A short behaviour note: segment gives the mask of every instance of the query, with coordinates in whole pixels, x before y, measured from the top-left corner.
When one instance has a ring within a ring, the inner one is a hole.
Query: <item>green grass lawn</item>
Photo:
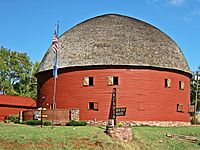
[[[187,135],[192,135],[196,137],[200,140],[200,127],[173,127],[169,128],[153,127],[132,127],[133,135],[133,142],[127,143],[119,142],[111,138],[104,133],[105,127],[93,127],[89,126],[81,127],[57,126],[53,129],[49,126],[50,127],[31,126],[15,124],[8,124],[0,123],[0,149],[10,149],[8,150],[19,149],[66,149],[109,149],[107,150],[113,149],[117,150],[126,149],[124,150],[133,149],[156,149],[163,150],[167,149],[182,150],[200,150],[200,145],[197,143],[192,143],[183,141],[179,141],[166,137],[166,133],[174,134]]]
[[[135,138],[145,145],[143,148],[157,150],[200,150],[200,144],[199,146],[200,138],[200,126],[196,127],[134,127],[132,131],[133,131],[134,135]],[[198,141],[197,143],[193,143],[186,141],[181,141],[173,139],[168,138],[166,135],[168,132],[168,134],[187,135],[197,137]]]

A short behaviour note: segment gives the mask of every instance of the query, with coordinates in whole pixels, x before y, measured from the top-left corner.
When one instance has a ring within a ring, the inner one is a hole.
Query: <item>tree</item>
[[[197,82],[196,78],[197,80],[196,72],[193,72],[191,80],[191,90],[190,94],[191,92],[190,96],[191,104],[194,105],[195,104],[196,94]],[[200,106],[200,72],[199,70],[199,74],[198,77],[199,75],[198,80],[199,78],[198,83],[198,94],[197,99],[198,97],[197,102],[197,108],[199,108]],[[198,68],[200,71],[200,66]]]
[[[30,97],[36,100],[37,98],[37,79],[38,78],[34,77],[34,74],[36,73],[37,69],[38,68],[40,63],[38,62],[34,63],[36,64],[32,64],[31,69],[31,70],[28,76],[26,76],[22,77],[20,81],[15,84],[14,87],[15,90],[19,95],[24,96]]]
[[[36,99],[37,95],[37,80],[34,76],[35,73],[38,66],[39,66],[39,62],[34,63],[30,61],[30,59],[27,53],[22,53],[14,51],[12,51],[6,48],[2,47],[1,46],[0,53],[0,84],[1,82],[0,90],[3,94],[16,95],[31,97],[31,98]]]

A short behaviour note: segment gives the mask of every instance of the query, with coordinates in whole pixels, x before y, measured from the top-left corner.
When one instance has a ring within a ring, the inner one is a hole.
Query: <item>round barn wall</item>
[[[127,109],[126,116],[117,117],[117,120],[128,121],[176,121],[189,122],[188,108],[189,104],[190,79],[187,75],[171,71],[156,69],[111,69],[88,69],[78,69],[74,71],[67,71],[60,74],[57,79],[57,87],[56,104],[57,108],[78,108],[80,111],[80,120],[108,120],[111,102],[112,92],[113,87],[117,89],[117,95],[116,99],[117,103],[117,107],[126,107]],[[39,85],[43,84],[40,88],[40,97],[44,97],[43,107],[49,107],[52,102],[54,77],[47,77],[53,72],[45,72],[38,76],[39,80]],[[119,85],[109,86],[107,76],[117,76],[119,81]],[[94,78],[94,86],[83,86],[83,78],[87,76]],[[95,102],[98,106],[98,110],[89,110],[89,102]],[[171,87],[169,88],[165,87],[165,79],[171,79]],[[179,81],[183,81],[185,84],[184,90],[179,89]],[[177,104],[182,104],[182,108],[183,112],[177,112]]]
[[[57,52],[58,71],[56,99],[56,108],[78,108],[80,111],[80,120],[91,120],[104,121],[108,120],[110,111],[112,92],[113,88],[116,88],[117,94],[117,108],[122,107],[127,107],[126,115],[117,117],[118,121],[168,121],[189,122],[189,116],[188,111],[190,96],[190,82],[191,72],[186,60],[179,46],[167,35],[157,28],[143,21],[133,18],[116,14],[107,14],[89,19],[80,23],[64,33],[58,39],[58,54]],[[42,105],[46,107],[52,108],[53,90],[54,78],[52,77],[54,58],[53,46],[51,45],[42,60],[37,72],[36,76],[38,80],[38,105]],[[90,81],[94,83],[90,86],[86,86]],[[111,80],[116,83],[110,85]]]

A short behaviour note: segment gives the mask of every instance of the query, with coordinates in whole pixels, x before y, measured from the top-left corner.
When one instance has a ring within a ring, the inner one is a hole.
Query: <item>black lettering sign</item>
[[[116,116],[125,116],[126,112],[126,107],[121,107],[123,108],[118,108],[114,109],[116,110]]]

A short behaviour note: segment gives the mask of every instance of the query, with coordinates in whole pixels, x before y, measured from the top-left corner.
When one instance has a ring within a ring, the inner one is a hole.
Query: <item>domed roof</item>
[[[63,35],[59,37],[58,66],[61,68],[79,66],[112,65],[145,66],[164,68],[173,69],[183,71],[187,73],[191,72],[182,52],[175,42],[171,38],[161,31],[155,27],[149,24],[139,20],[125,16],[114,14],[106,14],[108,15],[99,16],[85,21],[77,25],[63,34]],[[54,55],[53,50],[51,45],[44,57],[38,70],[38,73],[44,71],[49,70],[53,68],[53,59]]]

